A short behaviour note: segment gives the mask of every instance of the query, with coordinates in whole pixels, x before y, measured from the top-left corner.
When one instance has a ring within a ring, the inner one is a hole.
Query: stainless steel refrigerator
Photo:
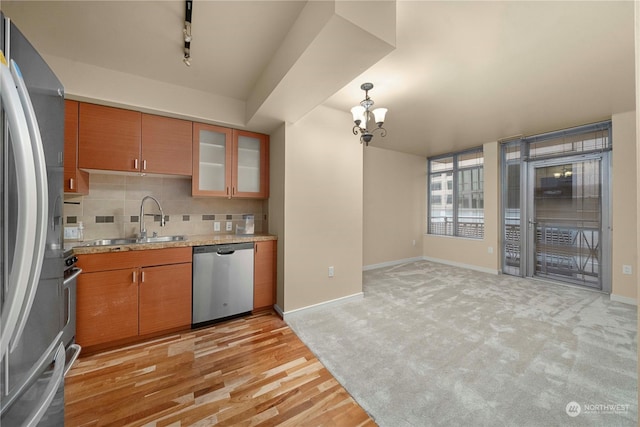
[[[42,58],[9,19],[1,14],[0,48],[6,60],[0,66],[1,74],[0,91],[2,102],[2,147],[0,167],[2,204],[0,208],[0,275],[2,279],[0,337],[0,426],[40,425],[45,426],[62,426],[64,422],[64,380],[65,350],[62,338],[63,312],[63,238],[62,226],[63,183],[64,94],[62,85]]]

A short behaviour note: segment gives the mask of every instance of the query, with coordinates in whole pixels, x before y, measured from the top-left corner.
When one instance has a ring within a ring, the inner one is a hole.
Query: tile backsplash
[[[255,233],[267,232],[266,214],[268,201],[249,199],[199,198],[191,198],[191,179],[187,178],[150,176],[136,176],[92,173],[90,180],[90,191],[88,196],[80,196],[65,194],[64,219],[65,226],[76,226],[78,222],[83,222],[84,230],[84,240],[103,238],[129,237],[138,235],[140,227],[139,217],[141,199],[149,194],[159,200],[164,212],[166,223],[165,227],[160,227],[160,212],[153,200],[145,200],[145,214],[153,214],[154,216],[145,215],[145,225],[149,236],[155,231],[160,235],[181,235],[214,234],[214,223],[220,221],[221,231],[216,233],[230,233],[225,226],[228,221],[232,221],[233,231],[242,223],[243,214],[253,214],[255,218]]]

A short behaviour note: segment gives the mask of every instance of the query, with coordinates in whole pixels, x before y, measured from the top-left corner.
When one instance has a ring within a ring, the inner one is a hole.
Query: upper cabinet
[[[140,171],[141,164],[140,159],[141,133],[141,113],[134,111],[91,104],[81,103],[79,110],[79,167],[85,169],[93,169],[117,171],[132,172]]]
[[[77,101],[65,100],[64,147],[64,193],[70,193],[83,194],[85,195],[89,193],[89,174],[78,169],[78,122],[79,106]]]
[[[131,172],[180,175],[191,176],[192,123],[188,121],[146,114],[134,111],[91,104],[81,103],[79,109],[79,168]]]
[[[268,166],[268,154],[269,150],[268,146],[269,140],[267,135],[237,130],[233,130],[233,137],[232,185],[232,197],[257,198],[268,198],[269,183],[268,180],[269,175]]]
[[[147,114],[142,114],[142,133],[141,156],[142,161],[141,172],[192,176],[192,122],[183,120]]]
[[[269,197],[269,139],[268,135],[143,113],[135,111],[80,102],[69,101],[65,140],[67,153],[77,153],[77,156],[65,156],[65,192],[82,192],[80,178],[88,175],[79,169],[189,176],[192,180],[192,196],[265,199]],[[74,169],[80,176],[70,177]],[[71,189],[71,182],[77,186],[78,190]]]
[[[193,146],[193,163],[192,196],[215,196],[231,198],[268,198],[269,194],[268,147],[269,140],[267,135],[198,123],[194,123]]]
[[[198,123],[193,124],[193,161],[192,196],[221,196],[230,197],[231,189],[232,137],[232,129]]]

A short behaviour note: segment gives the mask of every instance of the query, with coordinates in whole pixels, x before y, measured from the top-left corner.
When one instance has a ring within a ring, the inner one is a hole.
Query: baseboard
[[[422,257],[416,257],[412,258],[408,258],[391,261],[374,264],[367,265],[362,267],[362,270],[365,271],[381,268],[393,266],[401,264],[420,261],[425,259]]]
[[[280,317],[280,318],[284,318],[284,313],[282,309],[280,308],[278,304],[274,304],[273,309],[274,307],[274,309]]]
[[[636,299],[629,297],[612,294],[610,294],[610,300],[613,301],[627,304],[637,306],[638,304]]]
[[[425,256],[420,259],[427,261],[463,268],[481,272],[492,274],[499,274],[500,272],[499,270],[482,267],[474,265],[466,264],[448,260]]]
[[[282,312],[282,316],[286,323],[287,317],[294,313],[322,308],[325,308],[329,306],[333,306],[357,299],[361,299],[365,297],[363,291],[355,294],[331,300],[308,306],[284,312]],[[281,310],[277,305],[276,311]]]

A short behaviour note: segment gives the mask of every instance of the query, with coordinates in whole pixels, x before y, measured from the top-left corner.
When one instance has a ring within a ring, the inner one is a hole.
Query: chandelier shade
[[[380,124],[384,123],[388,109],[384,108],[378,108],[372,111],[372,112],[374,116],[376,124]]]
[[[353,120],[355,124],[359,126],[360,124],[365,122],[365,108],[361,106],[356,106],[351,109],[351,111],[353,116]]]

